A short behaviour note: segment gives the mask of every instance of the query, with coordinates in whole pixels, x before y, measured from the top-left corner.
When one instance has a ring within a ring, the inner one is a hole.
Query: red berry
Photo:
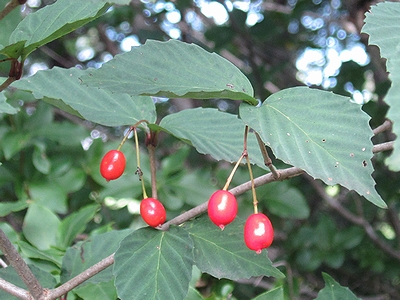
[[[260,213],[250,215],[245,224],[244,229],[244,239],[246,246],[250,249],[256,251],[259,255],[263,249],[269,247],[272,243],[274,236],[274,231],[271,223],[268,217],[261,213]]]
[[[140,206],[140,213],[143,219],[146,223],[152,227],[156,227],[164,223],[166,219],[166,211],[162,203],[158,200],[154,198],[146,198],[141,201]]]
[[[224,190],[217,190],[210,198],[208,204],[208,214],[211,221],[218,226],[223,230],[225,226],[230,223],[235,219],[238,209],[238,205],[236,199],[234,195],[228,191]]]
[[[118,178],[123,174],[126,164],[126,160],[124,155],[121,151],[115,150],[110,150],[110,151],[106,153],[101,162],[100,167],[100,172],[103,177],[108,181],[113,180]]]

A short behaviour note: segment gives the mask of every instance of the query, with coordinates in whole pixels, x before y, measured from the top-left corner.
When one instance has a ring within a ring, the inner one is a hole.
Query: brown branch
[[[40,283],[36,278],[29,268],[10,241],[2,230],[0,228],[0,248],[9,262],[16,271],[19,276],[24,282],[35,299],[39,299],[43,294],[43,288]]]
[[[382,152],[384,151],[393,150],[393,148],[394,142],[392,141],[383,143],[375,145],[374,145],[372,150],[374,154],[375,153]]]
[[[378,135],[376,134],[383,132],[387,130],[391,130],[392,126],[392,122],[390,120],[386,120],[384,123],[374,129],[373,130],[374,135]]]
[[[65,283],[58,287],[52,290],[48,291],[48,295],[42,300],[52,300],[57,298],[67,293],[77,286],[110,266],[114,263],[114,253],[113,253],[99,262],[84,271]]]
[[[1,278],[0,279],[0,289],[1,289],[10,294],[20,299],[28,300],[33,298],[32,297],[29,292]]]
[[[376,233],[374,229],[368,221],[363,217],[355,215],[348,210],[340,204],[338,200],[331,197],[326,193],[322,185],[317,182],[314,179],[310,178],[310,182],[315,188],[318,193],[328,205],[329,207],[333,209],[337,212],[343,217],[349,221],[354,224],[362,227],[369,238],[372,242],[376,244],[379,248],[387,254],[396,259],[400,261],[400,251],[395,250],[389,245],[382,240]]]
[[[277,170],[273,164],[271,158],[270,158],[266,149],[265,144],[262,140],[258,133],[254,131],[258,143],[264,160],[264,164],[268,167],[276,180],[279,179],[280,175],[279,171],[277,171]]]
[[[183,223],[189,220],[206,211],[207,211],[208,201],[207,201],[187,211],[165,223],[159,228],[162,230],[167,230],[172,225],[178,225]],[[301,169],[296,167],[291,167],[283,170],[279,170],[280,176],[279,180],[282,180],[297,176],[305,172]],[[254,179],[254,183],[255,187],[257,187],[277,180],[272,173],[268,173]],[[251,180],[244,183],[229,190],[232,194],[236,196],[242,194],[247,191],[251,190]]]
[[[6,4],[4,8],[0,13],[0,20],[1,20],[7,16],[13,9],[19,6],[21,1],[16,0],[12,0]]]
[[[12,77],[8,77],[0,86],[0,92],[4,90],[15,81],[16,81],[16,78]]]

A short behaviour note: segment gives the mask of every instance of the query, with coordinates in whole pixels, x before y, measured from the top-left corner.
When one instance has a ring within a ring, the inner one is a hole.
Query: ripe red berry
[[[126,160],[124,155],[121,151],[117,150],[111,150],[105,154],[101,162],[100,167],[100,172],[103,177],[108,181],[113,180],[118,178],[123,174],[126,164]]]
[[[158,200],[154,198],[146,198],[141,201],[140,206],[140,213],[143,219],[146,223],[152,227],[156,227],[164,223],[166,219],[166,211],[162,203]]]
[[[224,190],[217,190],[210,198],[208,204],[208,214],[211,221],[218,226],[223,230],[226,225],[232,222],[235,218],[237,214],[238,209],[238,205],[236,199],[234,195],[228,191]]]
[[[263,249],[269,247],[272,243],[274,236],[274,231],[271,223],[268,217],[261,213],[260,213],[250,215],[246,221],[244,228],[244,239],[246,246],[250,249],[256,251],[259,255]]]

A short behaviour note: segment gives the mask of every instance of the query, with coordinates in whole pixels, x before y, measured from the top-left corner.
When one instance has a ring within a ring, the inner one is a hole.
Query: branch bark
[[[36,278],[17,251],[5,234],[0,228],[0,248],[9,262],[16,271],[19,276],[24,282],[35,299],[41,299],[44,291],[40,283]]]

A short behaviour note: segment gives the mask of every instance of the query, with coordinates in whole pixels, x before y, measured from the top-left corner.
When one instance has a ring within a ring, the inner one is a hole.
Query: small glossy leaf
[[[33,152],[32,157],[32,162],[36,169],[43,174],[49,174],[51,166],[51,163],[48,158],[45,151],[45,146],[46,145],[42,144],[44,147],[39,147],[36,145]]]
[[[165,232],[146,227],[138,230],[129,235],[120,243],[120,247],[115,254],[114,272],[116,285],[119,298],[123,300],[128,299],[148,300],[159,299],[184,299],[188,291],[190,279],[192,274],[193,256],[193,246],[192,241],[186,231],[178,227],[174,227]]]
[[[252,299],[253,300],[265,300],[269,299],[278,300],[285,300],[283,288],[281,287],[277,287],[279,288],[276,288],[267,292],[263,293]]]
[[[400,29],[400,25],[397,18],[400,14],[400,3],[392,2],[384,2],[371,7],[371,11],[366,14],[365,23],[362,31],[370,35],[369,44],[379,46],[382,57],[387,58],[387,69],[389,73],[389,78],[393,82],[385,98],[385,102],[390,106],[387,116],[393,123],[392,131],[398,137],[400,136],[400,105],[398,97],[400,92],[400,36],[398,33]],[[386,161],[386,163],[392,171],[400,171],[400,139],[398,138],[394,142],[394,150],[391,155]]]
[[[0,114],[3,113],[11,114],[15,114],[19,111],[17,110],[19,109],[15,108],[6,102],[7,99],[6,98],[4,94],[5,93],[0,93]]]
[[[316,300],[330,300],[334,299],[349,300],[355,300],[360,299],[355,296],[347,287],[343,287],[336,282],[331,276],[325,273],[322,273],[325,282],[325,286],[318,294],[318,298],[317,296]]]
[[[27,183],[26,188],[29,188],[30,197],[37,203],[46,207],[46,209],[53,211],[57,213],[67,213],[67,193],[64,188],[62,184],[57,183],[53,178],[47,178],[45,179],[41,178],[36,181]]]
[[[31,138],[29,134],[20,132],[15,132],[9,131],[3,136],[1,145],[4,155],[5,159],[8,160],[12,157],[18,152],[24,148],[29,144]]]
[[[31,91],[37,99],[46,98],[46,102],[58,106],[61,101],[76,111],[87,120],[108,126],[132,125],[141,120],[146,120],[151,123],[156,121],[155,107],[152,98],[145,96],[132,97],[126,94],[113,93],[104,91],[97,88],[90,88],[80,84],[79,76],[86,74],[90,70],[80,70],[76,68],[69,69],[55,68],[50,70],[40,71],[30,77],[14,82],[13,86],[24,90]]]
[[[72,247],[68,248],[63,259],[62,266],[61,283],[64,283],[110,255],[117,250],[120,241],[133,231],[130,230],[123,230],[119,231],[113,231],[93,236],[84,241],[77,243]],[[112,268],[107,268],[89,279],[84,283],[93,283],[95,284],[103,282],[108,282],[113,279]]]
[[[233,222],[226,226],[223,231],[209,220],[208,215],[204,215],[191,222],[185,223],[184,227],[189,233],[194,243],[194,250],[195,264],[200,270],[209,274],[217,278],[225,278],[235,280],[249,278],[252,276],[272,276],[278,278],[285,277],[279,270],[272,266],[272,263],[267,256],[268,252],[265,250],[260,254],[250,250],[246,247],[243,237],[243,231],[244,221],[237,217]]]
[[[374,204],[380,207],[386,207],[385,203],[375,189],[375,183],[371,175],[373,171],[371,160],[373,146],[371,140],[373,134],[369,124],[369,116],[362,111],[360,106],[350,102],[349,98],[318,90],[305,87],[298,87],[283,90],[270,96],[259,109],[243,103],[240,108],[240,115],[244,122],[260,134],[263,140],[273,151],[277,158],[287,163],[302,169],[315,178],[321,179],[328,185],[340,184],[350,190],[354,190]]]
[[[221,112],[216,109],[208,108],[197,108],[195,109],[185,110],[167,116],[162,119],[159,126],[164,130],[185,141],[193,145],[199,153],[206,154],[210,154],[215,160],[225,160],[231,162],[236,162],[240,157],[243,151],[244,141],[245,124],[235,115]],[[247,146],[250,160],[254,163],[261,167],[265,167],[259,146],[254,135],[251,132],[248,136],[248,142]]]
[[[262,186],[257,189],[257,194],[258,200],[261,204],[266,206],[270,212],[278,216],[285,218],[303,219],[308,218],[310,211],[308,204],[306,200],[300,191],[290,185],[286,182],[278,182],[272,183]]]
[[[0,202],[0,217],[3,217],[11,213],[11,212],[15,212],[20,211],[28,207],[28,203],[25,201],[18,201],[16,202]]]
[[[93,218],[99,207],[98,205],[91,205],[83,208],[78,211],[71,214],[61,221],[60,225],[58,229],[57,238],[57,246],[61,248],[67,248],[71,244],[78,234],[83,233],[87,225]]]
[[[30,243],[36,247],[41,250],[47,250],[52,246],[56,246],[56,239],[57,229],[60,223],[59,217],[47,208],[35,202],[30,204],[24,219],[23,230],[24,236]]]
[[[164,42],[149,40],[145,44],[138,47],[133,47],[131,51],[117,56],[105,64],[98,70],[93,70],[88,74],[81,77],[83,83],[93,87],[98,87],[115,92],[126,93],[133,95],[145,95],[180,98],[194,98],[198,99],[221,98],[226,98],[234,100],[244,100],[257,105],[257,101],[253,96],[253,89],[249,81],[240,70],[227,60],[214,53],[210,53],[195,44],[189,44],[175,40]]]
[[[62,260],[64,253],[64,252],[54,248],[52,248],[45,250],[40,250],[26,242],[22,241],[18,241],[18,246],[20,250],[26,257],[34,259],[38,259],[51,262],[54,263],[59,269],[61,266]]]

